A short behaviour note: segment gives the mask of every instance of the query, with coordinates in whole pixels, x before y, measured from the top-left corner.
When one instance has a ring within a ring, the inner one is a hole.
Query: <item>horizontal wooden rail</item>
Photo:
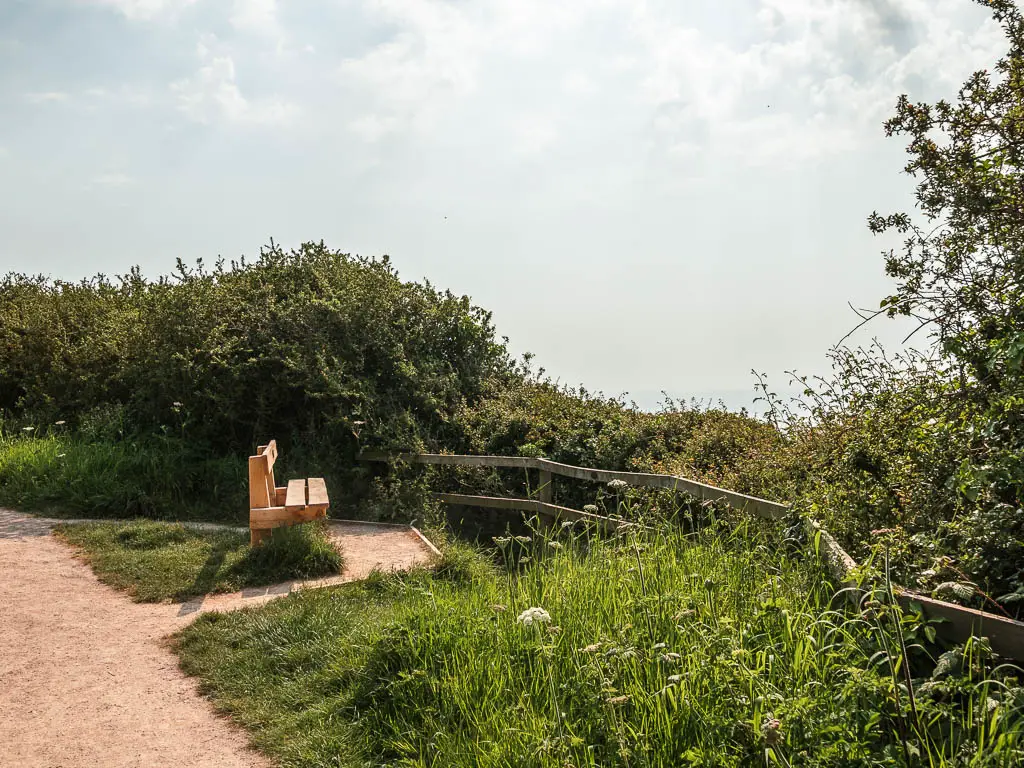
[[[390,454],[385,452],[367,451],[360,454],[358,458],[365,461],[389,461],[397,458],[413,463],[433,465],[468,466],[533,469],[585,481],[606,482],[620,480],[632,486],[654,488],[683,492],[705,501],[721,501],[741,510],[749,511],[769,519],[778,519],[788,514],[788,507],[783,504],[723,489],[681,477],[670,475],[585,468],[533,457],[482,456],[447,454]]]
[[[664,489],[686,493],[703,500],[724,502],[738,509],[750,511],[769,519],[780,519],[790,512],[786,505],[730,491],[676,476],[584,468],[539,458],[479,455],[393,453],[366,450],[357,457],[362,461],[387,462],[397,459],[418,464],[530,469],[541,471],[540,499],[517,499],[442,493],[435,493],[434,497],[446,504],[532,512],[547,517],[594,521],[606,529],[622,526],[623,522],[550,503],[551,495],[550,475],[558,475],[586,481],[605,482],[620,480],[634,486]],[[944,620],[935,628],[945,640],[961,643],[973,635],[987,637],[994,651],[1008,658],[1024,662],[1024,623],[990,613],[921,595],[894,587],[899,603],[908,608],[916,603],[928,617]],[[805,528],[824,559],[833,578],[847,590],[848,599],[858,605],[862,594],[854,573],[857,563],[826,530],[813,520],[805,519]]]

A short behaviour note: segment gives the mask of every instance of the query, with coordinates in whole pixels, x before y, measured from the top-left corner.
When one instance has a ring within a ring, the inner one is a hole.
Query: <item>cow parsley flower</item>
[[[622,480],[618,479],[614,479],[607,483],[607,487],[611,490],[617,493],[623,491],[628,487],[628,483]]]
[[[551,618],[547,611],[539,607],[531,607],[521,613],[517,618],[517,622],[525,626],[531,626],[535,623],[542,624],[550,623]]]

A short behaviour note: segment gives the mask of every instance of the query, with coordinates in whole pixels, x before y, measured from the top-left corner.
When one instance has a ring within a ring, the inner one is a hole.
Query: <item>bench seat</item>
[[[249,458],[250,520],[251,545],[255,546],[267,537],[272,528],[306,522],[326,517],[329,501],[324,478],[293,479],[285,486],[276,486],[273,470],[278,454],[276,441],[271,440],[268,444],[257,448],[257,454]]]

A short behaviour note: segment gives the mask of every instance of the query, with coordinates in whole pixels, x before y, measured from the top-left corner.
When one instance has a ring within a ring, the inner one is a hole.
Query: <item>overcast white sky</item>
[[[67,278],[123,272],[136,263],[150,276],[170,271],[176,258],[254,255],[270,237],[287,246],[323,238],[331,247],[369,255],[390,254],[405,279],[428,278],[493,310],[498,330],[562,381],[632,396],[652,407],[663,389],[675,396],[721,397],[735,407],[750,402],[751,368],[766,371],[783,387],[785,369],[822,372],[825,352],[857,321],[846,302],[873,307],[889,291],[877,242],[865,228],[868,213],[911,207],[913,184],[901,174],[904,144],[884,137],[881,125],[902,91],[917,99],[951,98],[970,71],[991,66],[1005,48],[999,28],[970,0],[144,0],[0,0],[0,268]],[[898,329],[881,321],[872,334],[898,342]]]

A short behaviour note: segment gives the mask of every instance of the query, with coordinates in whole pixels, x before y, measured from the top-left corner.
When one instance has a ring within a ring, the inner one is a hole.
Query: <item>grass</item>
[[[58,526],[55,532],[64,541],[78,548],[101,581],[126,592],[140,602],[182,601],[196,596],[276,583],[296,578],[312,578],[340,572],[343,558],[329,541],[320,525],[310,524],[275,529],[271,538],[256,548],[249,548],[249,534],[230,530],[200,530],[176,524],[141,520],[128,523],[100,522]]]
[[[180,520],[207,520],[247,524],[245,457],[212,457],[203,446],[180,438],[160,436],[134,441],[89,440],[65,434],[40,434],[34,437],[14,436],[0,432],[0,505],[62,517],[139,517]]]
[[[418,571],[404,577],[380,575],[362,584],[299,594],[251,611],[201,617],[175,640],[184,670],[198,677],[216,704],[252,730],[256,744],[286,766],[752,766],[1007,766],[1021,764],[1024,693],[1006,667],[996,668],[983,641],[940,655],[926,651],[929,626],[885,603],[883,594],[853,615],[832,609],[833,592],[817,562],[802,560],[764,532],[713,529],[689,536],[666,531],[601,541],[569,528],[555,538],[499,539],[501,568],[462,546],[449,547],[437,572]]]

